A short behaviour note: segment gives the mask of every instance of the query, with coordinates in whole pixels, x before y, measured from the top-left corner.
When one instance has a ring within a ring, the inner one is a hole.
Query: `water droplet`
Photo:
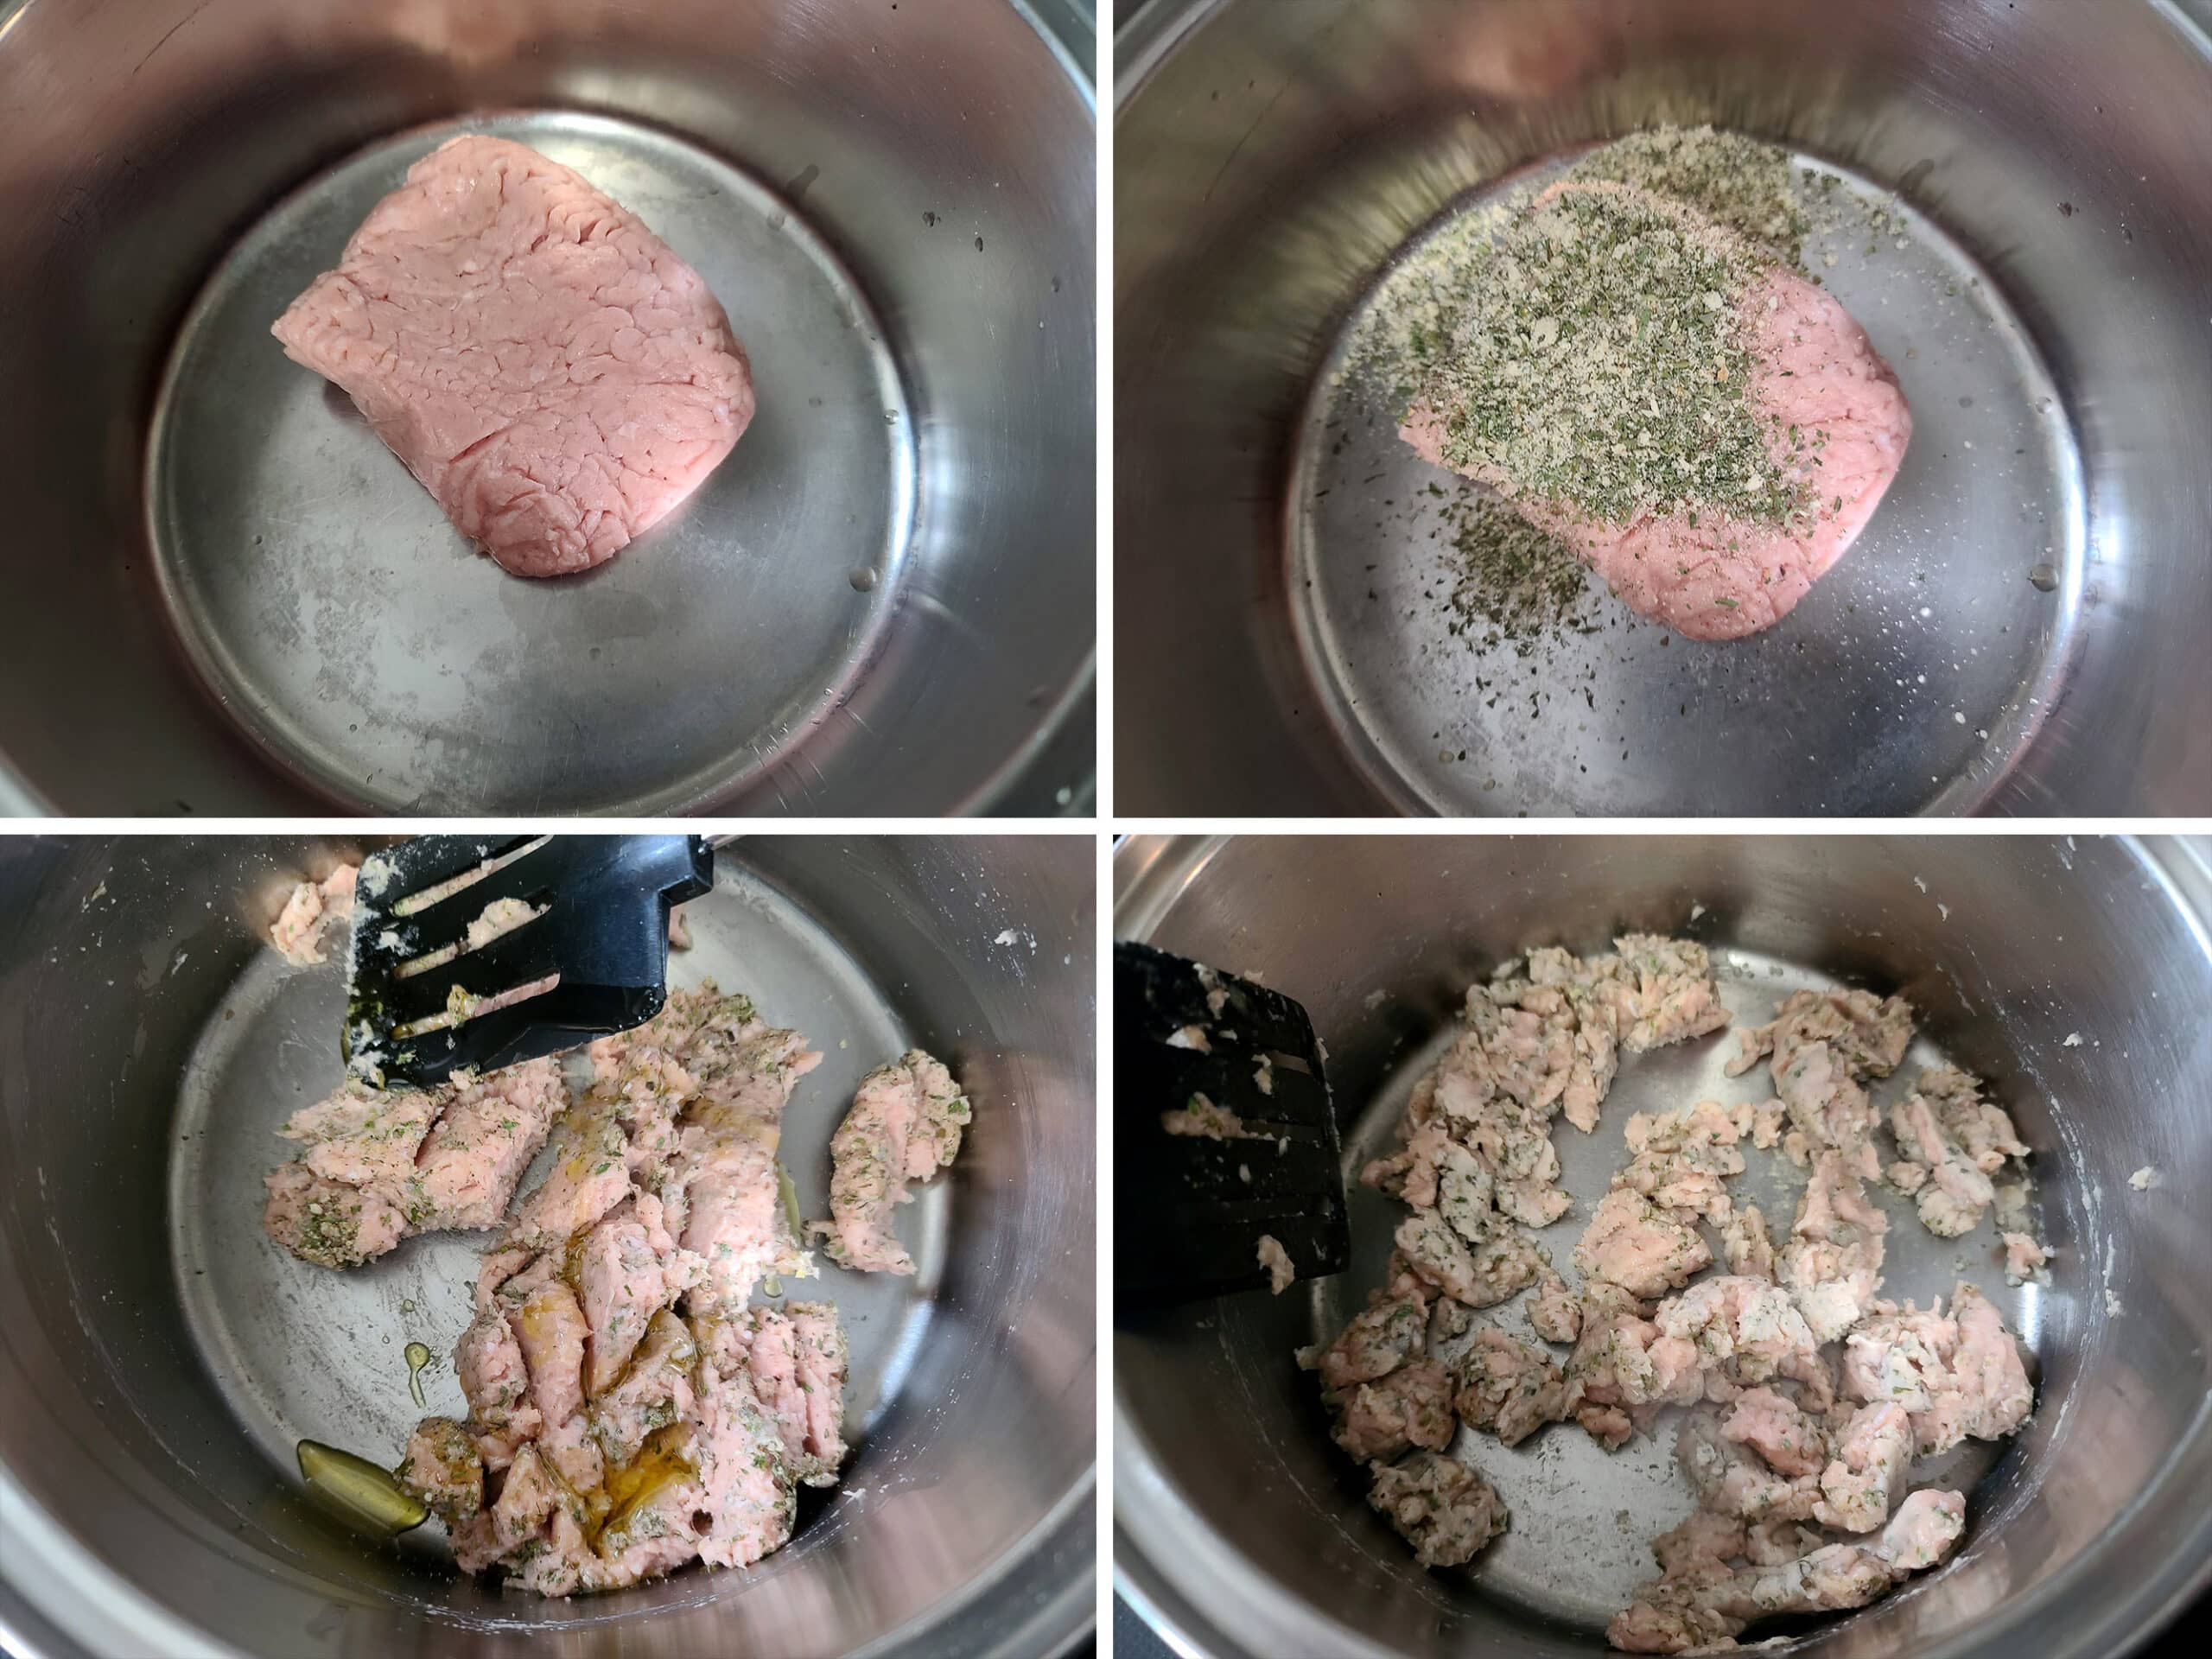
[[[2028,575],[2030,583],[2040,592],[2048,593],[2054,591],[2058,584],[2057,571],[2049,563],[2038,563],[2031,569]]]
[[[849,574],[849,582],[855,591],[864,594],[873,591],[878,581],[878,575],[873,568],[861,567],[854,569]]]

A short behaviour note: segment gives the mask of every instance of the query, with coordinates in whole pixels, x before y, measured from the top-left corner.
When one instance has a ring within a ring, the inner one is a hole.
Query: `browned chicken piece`
[[[1764,1214],[1754,1203],[1738,1201],[1718,1227],[1730,1274],[1771,1280],[1777,1275],[1776,1258]]]
[[[1338,1446],[1358,1462],[1389,1462],[1415,1446],[1440,1451],[1448,1447],[1456,1432],[1451,1380],[1443,1365],[1433,1360],[1415,1359],[1404,1363],[1375,1382],[1360,1384],[1343,1404],[1342,1414],[1332,1436]]]
[[[1367,1308],[1354,1317],[1319,1357],[1319,1367],[1325,1392],[1336,1395],[1384,1376],[1421,1351],[1430,1297],[1422,1293],[1409,1291],[1401,1294],[1378,1293]]]
[[[1707,1577],[1727,1569],[1732,1562],[1745,1556],[1747,1530],[1742,1520],[1700,1508],[1675,1529],[1653,1539],[1651,1548],[1665,1579]]]
[[[1886,1077],[1900,1065],[1912,1038],[1912,1010],[1902,997],[1877,998],[1872,993],[1856,989],[1825,992],[1806,990],[1794,993],[1783,1003],[1774,1020],[1765,1027],[1739,1028],[1738,1034],[1743,1052],[1726,1065],[1728,1076],[1740,1076],[1764,1056],[1785,1052],[1815,1039],[1826,1043],[1844,1065],[1859,1075]]]
[[[1761,1387],[1746,1390],[1737,1397],[1720,1427],[1722,1439],[1751,1446],[1774,1471],[1790,1478],[1820,1474],[1830,1461],[1827,1438],[1821,1421],[1802,1412],[1796,1402],[1771,1388]]]
[[[1400,1225],[1395,1240],[1413,1273],[1432,1287],[1473,1308],[1484,1308],[1506,1300],[1534,1281],[1544,1265],[1535,1247],[1518,1233],[1506,1230],[1470,1247],[1435,1211],[1416,1211]]]
[[[1507,1528],[1508,1510],[1493,1488],[1476,1471],[1443,1453],[1421,1449],[1398,1464],[1375,1467],[1370,1502],[1415,1549],[1420,1564],[1431,1567],[1465,1565]]]
[[[1516,1445],[1542,1427],[1567,1416],[1565,1379],[1560,1367],[1544,1350],[1487,1326],[1479,1332],[1454,1369],[1457,1389],[1452,1401],[1459,1416],[1472,1428],[1491,1430],[1507,1446]]]
[[[456,1530],[476,1517],[483,1504],[485,1470],[477,1446],[465,1427],[449,1418],[434,1416],[422,1420],[410,1437],[403,1460],[393,1473],[400,1484],[420,1498],[450,1530]]]
[[[1682,1285],[1712,1262],[1711,1252],[1693,1224],[1659,1207],[1632,1187],[1615,1186],[1602,1200],[1573,1254],[1574,1265],[1586,1279],[1600,1279],[1619,1285],[1637,1297],[1651,1297]]]
[[[1814,1516],[1823,1524],[1847,1533],[1867,1533],[1883,1527],[1904,1489],[1916,1447],[1915,1429],[1903,1407],[1886,1402],[1863,1405],[1853,1414],[1837,1443],[1836,1454],[1821,1476],[1821,1498]]]
[[[1839,1339],[1871,1306],[1880,1283],[1888,1218],[1867,1199],[1859,1176],[1843,1154],[1829,1149],[1815,1157],[1812,1175],[1792,1227],[1792,1236],[1779,1255],[1776,1277],[1786,1287],[1818,1343]]]
[[[1538,1336],[1550,1342],[1573,1343],[1580,1335],[1582,1319],[1581,1300],[1556,1271],[1548,1266],[1542,1269],[1529,1306],[1529,1323]]]
[[[814,1224],[833,1260],[856,1270],[912,1273],[914,1264],[892,1230],[895,1207],[908,1199],[907,1183],[926,1180],[952,1160],[970,1109],[944,1065],[918,1049],[862,1079],[849,1112],[832,1137],[831,1222]]]

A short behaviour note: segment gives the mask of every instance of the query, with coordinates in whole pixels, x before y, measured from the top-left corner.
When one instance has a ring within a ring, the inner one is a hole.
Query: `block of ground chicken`
[[[339,385],[461,531],[510,571],[530,577],[571,574],[603,563],[681,504],[728,454],[753,417],[754,398],[746,356],[706,283],[640,221],[573,171],[518,143],[470,134],[451,140],[410,168],[403,185],[375,207],[347,244],[338,267],[316,279],[273,326],[289,356]]]

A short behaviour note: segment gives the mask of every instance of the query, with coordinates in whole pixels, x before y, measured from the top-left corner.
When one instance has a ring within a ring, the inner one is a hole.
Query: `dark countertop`
[[[2193,1659],[2205,1651],[2202,1644],[2212,1631],[2212,1595],[2209,1595],[2184,1614],[2164,1635],[2139,1651],[2139,1659],[2183,1659],[2185,1653]],[[1172,1651],[1146,1624],[1135,1611],[1116,1595],[1114,1605],[1113,1652],[1116,1659],[1175,1659]]]

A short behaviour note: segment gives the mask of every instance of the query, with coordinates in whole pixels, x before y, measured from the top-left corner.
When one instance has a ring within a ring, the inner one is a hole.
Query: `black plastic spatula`
[[[484,1071],[554,1053],[649,1020],[665,1005],[669,916],[672,906],[704,894],[712,886],[712,849],[701,836],[423,836],[404,842],[365,861],[357,883],[344,1045],[349,1071],[373,1083],[433,1085],[463,1068]]]
[[[1263,1235],[1281,1244],[1300,1280],[1333,1274],[1348,1266],[1350,1246],[1338,1128],[1313,1026],[1300,1004],[1262,986],[1135,942],[1115,947],[1116,1304],[1131,1308],[1251,1289],[1269,1283],[1258,1251]],[[1240,1131],[1224,1139],[1168,1132],[1162,1116],[1179,1111]]]

